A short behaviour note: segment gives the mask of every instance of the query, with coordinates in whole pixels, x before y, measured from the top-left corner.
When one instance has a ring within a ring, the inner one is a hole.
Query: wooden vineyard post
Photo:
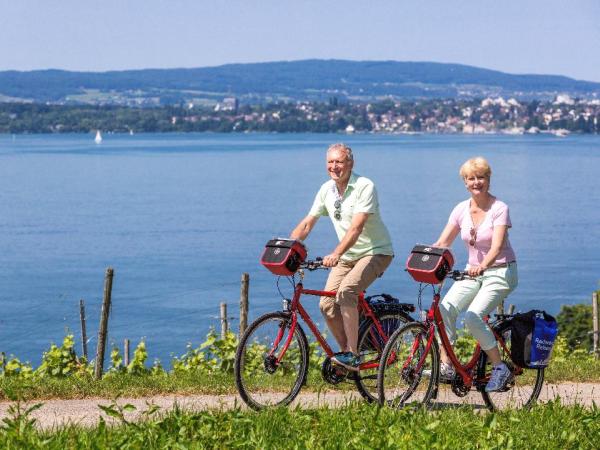
[[[227,304],[223,302],[221,303],[220,304],[220,311],[221,333],[221,339],[225,339],[228,329],[227,308]]]
[[[598,309],[598,293],[594,292],[592,295],[592,301],[593,323],[593,350],[594,356],[597,360],[600,356],[599,341],[600,335],[599,337],[600,329]]]
[[[240,339],[247,327],[248,316],[249,300],[249,273],[243,273],[241,279],[240,305],[239,328],[239,333]]]
[[[129,339],[125,339],[124,342],[124,364],[126,368],[129,364],[130,360],[130,341]]]
[[[80,299],[79,303],[80,311],[81,334],[82,340],[82,349],[83,355],[87,362],[88,358],[87,339],[86,324],[85,309],[84,300]]]
[[[102,376],[108,325],[108,320],[111,303],[112,283],[114,271],[112,267],[108,267],[106,270],[101,314],[95,363],[95,379],[100,380]]]

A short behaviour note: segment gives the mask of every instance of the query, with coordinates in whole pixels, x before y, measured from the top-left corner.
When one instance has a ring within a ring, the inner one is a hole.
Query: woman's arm
[[[506,238],[508,227],[507,225],[498,225],[493,227],[492,242],[489,252],[485,256],[480,265],[469,269],[468,271],[470,276],[477,276],[482,274],[488,268],[493,265],[503,246]]]
[[[448,223],[445,227],[440,236],[436,242],[432,244],[432,246],[439,247],[450,247],[456,237],[460,231],[459,227],[452,223]]]

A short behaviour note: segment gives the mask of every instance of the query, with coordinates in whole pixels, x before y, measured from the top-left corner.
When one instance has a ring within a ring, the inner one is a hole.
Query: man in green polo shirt
[[[332,268],[325,287],[326,291],[337,291],[336,297],[321,297],[320,308],[334,337],[339,345],[341,351],[335,354],[331,361],[356,372],[360,361],[357,348],[359,317],[357,306],[359,294],[367,288],[376,278],[380,277],[392,261],[393,251],[389,233],[381,219],[376,189],[372,181],[353,172],[354,161],[352,151],[347,145],[338,143],[330,146],[327,151],[327,170],[331,179],[322,185],[316,196],[310,212],[296,227],[291,234],[291,238],[303,240],[308,236],[320,216],[330,216],[340,242],[331,253],[323,258],[323,265]]]

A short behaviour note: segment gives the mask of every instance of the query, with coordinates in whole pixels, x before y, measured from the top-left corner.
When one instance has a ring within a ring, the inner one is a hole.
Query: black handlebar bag
[[[266,245],[260,260],[261,264],[274,274],[282,276],[289,276],[294,274],[299,268],[301,263],[305,260],[307,253],[305,246],[300,241],[296,240],[281,238],[268,241]]]
[[[416,244],[413,248],[406,262],[406,269],[416,282],[432,284],[438,284],[443,281],[447,273],[451,271],[454,264],[454,259],[451,252],[448,248],[434,247],[420,244]]]
[[[549,363],[554,344],[558,331],[557,324],[555,318],[544,311],[536,310],[531,311],[514,315],[511,321],[511,357],[514,363],[523,368],[545,368]]]

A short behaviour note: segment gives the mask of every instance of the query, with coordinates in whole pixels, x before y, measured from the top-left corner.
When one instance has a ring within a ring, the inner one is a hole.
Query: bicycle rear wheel
[[[379,361],[385,345],[393,333],[402,326],[412,320],[404,314],[386,313],[377,314],[377,318],[381,325],[385,336],[380,334],[374,322],[370,319],[365,320],[361,325],[359,330],[358,345],[358,351],[361,356],[361,366],[366,368],[361,368],[360,372],[355,375],[355,383],[359,392],[368,403],[377,401],[377,377]]]
[[[485,392],[485,384],[489,378],[492,366],[485,352],[482,352],[478,364],[478,380],[481,384],[481,394],[486,405],[491,411],[507,409],[530,408],[536,401],[540,394],[542,388],[544,377],[544,369],[521,369],[512,362],[510,355],[511,343],[510,322],[502,322],[495,329],[496,333],[502,337],[505,343],[506,348],[500,344],[500,353],[503,361],[513,373],[514,377],[514,381],[510,382],[504,390],[496,392]]]
[[[431,346],[427,351],[428,330],[423,324],[414,322],[407,324],[395,332],[390,338],[384,349],[380,360],[377,383],[379,404],[397,408],[401,408],[411,405],[423,404],[429,406],[436,392],[438,383],[439,363],[439,350],[437,342],[434,338]]]
[[[251,324],[242,337],[237,350],[234,369],[236,384],[241,397],[248,406],[256,410],[272,406],[287,405],[297,396],[307,376],[309,355],[307,339],[301,327],[297,324],[287,349],[282,357],[282,351],[289,337],[291,329],[291,314],[282,312],[274,312],[263,315]]]

